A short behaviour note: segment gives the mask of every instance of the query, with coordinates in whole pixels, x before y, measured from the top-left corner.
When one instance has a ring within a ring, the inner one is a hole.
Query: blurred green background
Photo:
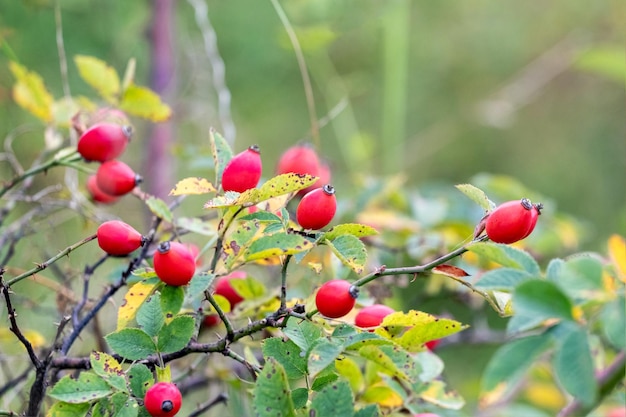
[[[551,204],[588,222],[586,248],[597,249],[609,232],[626,229],[624,55],[617,3],[606,0],[587,2],[560,0],[547,4],[537,0],[517,3],[486,1],[467,2],[294,0],[285,2],[284,9],[298,35],[311,74],[317,117],[322,117],[334,108],[340,112],[320,132],[320,152],[331,162],[336,186],[352,187],[361,175],[390,175],[405,171],[409,185],[419,187],[429,183],[463,183],[481,171],[512,176],[550,199]],[[287,35],[270,1],[236,0],[206,2],[225,66],[226,84],[232,95],[232,118],[237,130],[237,151],[254,142],[262,146],[268,176],[282,149],[309,135],[310,124],[301,76]],[[190,166],[185,159],[203,152],[209,125],[221,129],[210,61],[205,54],[201,31],[194,18],[194,4],[205,2],[178,1],[172,15],[176,78],[165,99],[174,109],[175,147],[180,176]],[[157,2],[113,0],[99,1],[66,0],[62,2],[63,33],[67,55],[86,54],[103,58],[122,73],[129,59],[136,57],[139,82],[149,83],[151,7]],[[54,1],[34,0],[0,3],[0,32],[24,65],[40,73],[56,97],[63,95],[55,36]],[[3,136],[22,123],[33,123],[34,119],[12,103],[10,91],[12,80],[4,58],[0,67],[0,132]],[[69,61],[69,79],[72,93],[93,95],[78,77],[76,67]],[[33,152],[42,139],[38,133],[21,138],[22,152]],[[140,138],[149,134],[147,125],[137,120]],[[141,143],[132,148],[141,159]]]
[[[288,0],[281,3],[297,34],[311,77],[317,119],[332,115],[320,130],[318,150],[330,163],[339,196],[354,197],[371,176],[387,179],[403,173],[407,188],[425,194],[455,192],[451,184],[480,181],[482,172],[512,177],[546,199],[547,211],[569,213],[582,221],[584,231],[579,250],[604,250],[607,235],[626,231],[625,55],[623,45],[623,6],[608,0],[588,2],[566,0],[510,2],[485,1],[331,0]],[[235,130],[235,151],[257,142],[263,150],[265,177],[269,177],[282,150],[301,140],[313,140],[301,73],[286,31],[270,1],[246,0],[174,1],[172,39],[176,77],[163,96],[173,109],[170,184],[187,175],[211,176],[208,130],[211,125],[224,132],[228,119],[220,115],[217,96],[227,91],[213,83],[215,57],[207,56],[203,37],[213,28],[225,70],[225,81],[232,100],[230,109]],[[137,58],[137,82],[148,86],[151,62],[149,30],[154,2],[119,0],[62,0],[61,5],[65,49],[69,59],[69,83],[73,95],[95,95],[79,77],[71,58],[75,54],[92,55],[105,60],[122,74],[129,59]],[[55,34],[55,2],[43,0],[0,1],[0,35],[24,65],[42,75],[55,98],[64,94]],[[34,126],[13,144],[20,159],[30,162],[44,145],[43,132],[40,122],[13,103],[11,96],[12,80],[6,56],[0,54],[0,138],[20,126]],[[440,354],[449,364],[451,385],[461,390],[473,407],[480,371],[493,351],[493,346],[472,345],[462,353],[444,346]],[[491,327],[502,328],[505,322],[489,315],[473,318],[466,299],[443,299],[432,289],[395,295],[401,304],[435,313],[451,313],[460,320],[488,321]],[[62,218],[56,224],[68,223],[70,227],[45,232],[35,259],[43,259],[85,235],[84,225]],[[152,125],[136,118],[137,134],[124,158],[138,166],[145,163]],[[141,223],[141,202],[127,199],[110,210],[136,225]],[[37,305],[43,299],[50,301],[46,288],[38,287],[25,301],[37,314],[55,311],[54,306]],[[96,259],[97,248],[85,249],[80,257],[71,257],[71,267],[81,268],[85,259]],[[199,4],[207,4],[211,27],[199,27],[196,20]],[[190,198],[186,204],[198,203],[193,213],[201,213],[202,198]],[[513,188],[493,194],[518,199]],[[0,163],[0,179],[9,178],[7,166]],[[560,255],[574,252],[570,249],[553,251]],[[45,330],[50,338],[54,329]]]

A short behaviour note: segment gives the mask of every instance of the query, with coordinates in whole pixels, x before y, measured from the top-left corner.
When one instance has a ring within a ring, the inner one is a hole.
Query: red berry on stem
[[[256,187],[261,177],[262,169],[262,164],[259,147],[257,145],[253,145],[246,150],[234,156],[225,167],[222,176],[222,188],[226,191],[235,191],[241,193],[249,189]]]
[[[303,197],[298,206],[296,212],[296,218],[298,223],[305,229],[321,229],[331,222],[335,214],[337,205],[334,187],[326,183],[323,188],[318,188],[308,193]]]
[[[536,224],[538,215],[540,215],[541,204],[534,205],[527,199],[505,202],[494,209],[489,215],[485,221],[485,231],[490,240],[499,243],[510,244],[525,238],[532,232]]]
[[[116,158],[123,153],[130,139],[132,132],[131,126],[126,126],[110,123],[99,123],[94,125],[84,132],[79,139],[77,147],[78,152],[88,161],[95,161],[104,162]]]
[[[113,220],[101,224],[98,228],[97,233],[97,238],[99,246],[109,255],[120,256],[127,255],[137,249],[143,244],[143,236],[131,226],[121,221]]]
[[[177,414],[181,407],[182,403],[182,396],[179,390],[175,384],[168,382],[158,382],[148,389],[144,397],[144,405],[149,414],[153,417],[171,417]]]
[[[203,323],[202,322],[203,327],[208,327],[206,328],[217,326],[220,322],[220,318],[218,314],[209,314],[204,316]]]
[[[224,297],[228,300],[230,304],[232,309],[244,299],[232,286],[230,282],[235,279],[245,279],[247,276],[246,272],[242,271],[234,271],[229,274],[219,278],[216,283],[215,288],[215,293]]]
[[[176,286],[187,285],[194,275],[196,267],[194,256],[186,245],[178,242],[168,241],[160,244],[154,255],[154,268],[157,275],[162,281],[169,285]]]
[[[319,288],[315,299],[316,307],[321,314],[330,318],[339,318],[344,316],[350,312],[354,306],[356,301],[356,295],[350,282],[343,280],[335,279],[325,283]]]
[[[87,181],[86,187],[93,201],[104,204],[110,204],[116,202],[119,198],[116,196],[110,195],[101,190],[97,183],[96,175],[90,175]]]
[[[300,190],[298,194],[302,194],[303,195],[319,187],[324,184],[327,184],[331,182],[331,173],[330,166],[324,161],[320,161],[319,167],[317,175],[319,178],[310,186],[302,190]]]
[[[97,184],[102,191],[110,195],[116,196],[120,196],[128,193],[134,189],[136,185],[142,181],[141,177],[134,172],[128,165],[123,162],[116,160],[110,160],[101,164],[96,173]]]
[[[363,328],[370,328],[379,326],[380,324],[386,316],[396,311],[395,310],[385,305],[379,304],[375,304],[373,305],[364,307],[359,311],[355,317],[355,326]]]
[[[315,176],[319,176],[320,162],[317,154],[313,147],[308,144],[299,144],[289,148],[280,156],[277,166],[277,174],[283,174],[288,173],[307,174]]]
[[[436,340],[432,340],[425,343],[426,348],[432,351],[440,344],[441,340],[439,339],[434,339]]]

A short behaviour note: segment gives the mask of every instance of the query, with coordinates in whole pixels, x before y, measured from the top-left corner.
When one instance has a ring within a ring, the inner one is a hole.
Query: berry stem
[[[284,260],[281,272],[281,287],[280,302],[281,302],[280,306],[279,313],[286,312],[286,295],[287,271],[288,265],[293,255],[287,255]]]

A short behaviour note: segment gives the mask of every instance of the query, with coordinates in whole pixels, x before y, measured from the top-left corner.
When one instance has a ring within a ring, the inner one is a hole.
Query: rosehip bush
[[[482,187],[460,184],[458,199],[445,193],[429,198],[408,187],[390,191],[374,179],[361,190],[337,182],[338,194],[328,185],[307,191],[324,175],[316,150],[296,145],[280,156],[277,175],[262,177],[261,155],[255,147],[233,156],[232,146],[217,132],[211,129],[205,151],[213,156],[211,179],[198,175],[177,179],[168,197],[158,198],[141,189],[137,169],[117,160],[128,140],[122,128],[102,128],[104,121],[87,130],[79,114],[61,125],[44,118],[47,128],[67,136],[66,125],[83,136],[76,147],[69,141],[43,152],[30,169],[18,169],[11,153],[11,177],[0,184],[0,291],[7,330],[0,334],[1,352],[12,362],[0,368],[0,414],[38,416],[171,416],[175,415],[348,416],[475,415],[472,403],[479,401],[486,414],[497,415],[506,407],[540,415],[583,416],[606,401],[616,405],[624,369],[626,241],[619,235],[610,236],[605,254],[548,258],[546,246],[557,252],[572,240],[572,226],[559,233],[565,221],[552,207],[539,217],[541,206],[521,198],[495,207],[489,194],[507,201],[497,190],[520,190],[484,175],[476,178]],[[143,89],[124,81],[113,93],[97,74],[116,72],[94,57],[76,57],[82,78],[98,92],[109,92],[103,100],[131,114],[167,119],[171,110],[151,92],[140,100]],[[451,362],[463,372],[468,368],[466,346],[477,348],[486,341],[490,346],[480,385],[480,397],[468,404],[450,383]],[[149,216],[139,232],[128,225],[135,212],[125,207],[93,206],[86,197],[101,201],[97,189],[112,198],[129,193]],[[556,382],[542,382],[561,401],[552,408],[532,401],[533,369],[549,369]],[[66,246],[60,227],[68,219],[78,219],[81,239]],[[38,89],[28,70],[11,63],[19,88]],[[189,241],[201,243],[206,261],[197,263]],[[403,308],[395,312],[383,305],[392,295]],[[86,179],[95,167],[85,159],[101,162],[94,180]],[[96,121],[97,111],[85,118]]]

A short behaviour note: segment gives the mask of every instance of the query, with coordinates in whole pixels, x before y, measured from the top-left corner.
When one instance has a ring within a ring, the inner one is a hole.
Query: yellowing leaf
[[[216,191],[215,187],[206,179],[199,177],[189,177],[179,181],[174,188],[170,191],[169,195],[175,196],[182,195],[195,195],[204,194]]]
[[[93,88],[108,102],[113,103],[117,101],[120,90],[120,81],[117,72],[105,62],[97,58],[91,56],[77,55],[74,59],[81,77],[88,84]]]
[[[153,292],[155,288],[160,282],[159,280],[151,279],[150,280],[142,281],[137,283],[130,288],[126,294],[122,303],[118,311],[117,330],[120,330],[126,327],[135,317],[139,308],[143,303]]]
[[[403,400],[401,396],[396,392],[388,386],[381,384],[376,384],[378,385],[371,386],[366,389],[362,396],[362,399],[367,402],[376,403],[383,407],[398,407],[403,404]]]
[[[10,69],[16,79],[16,82],[13,87],[13,97],[17,104],[37,117],[45,122],[50,122],[52,119],[52,110],[53,98],[46,88],[42,78],[39,74],[31,71],[12,60],[9,64]]]
[[[159,122],[167,120],[171,115],[171,110],[169,106],[161,101],[160,97],[154,92],[148,88],[139,86],[132,84],[124,92],[120,105],[120,109],[133,115],[148,119],[155,122]]]
[[[624,237],[614,234],[609,238],[608,243],[608,248],[609,256],[617,271],[618,277],[622,282],[626,283],[626,240]]]

